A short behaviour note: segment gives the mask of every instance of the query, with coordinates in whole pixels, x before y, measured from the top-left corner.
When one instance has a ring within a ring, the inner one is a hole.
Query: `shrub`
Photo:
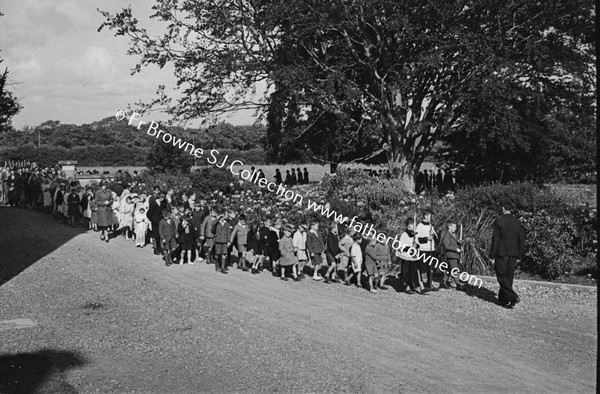
[[[548,279],[555,279],[567,272],[592,272],[596,262],[597,244],[596,230],[597,225],[596,210],[583,205],[576,205],[570,195],[559,195],[551,188],[543,187],[530,183],[492,184],[461,189],[456,194],[443,197],[417,196],[404,190],[398,180],[380,180],[372,178],[360,170],[341,170],[334,176],[326,177],[321,185],[322,192],[336,211],[350,217],[358,216],[360,220],[367,220],[389,235],[397,234],[404,230],[404,220],[417,214],[420,221],[423,209],[427,207],[434,210],[433,222],[439,236],[445,229],[445,222],[451,218],[463,227],[463,267],[472,274],[493,274],[493,269],[488,254],[491,243],[493,221],[499,216],[501,206],[511,203],[516,207],[516,214],[521,220],[527,235],[525,256],[519,265],[523,271]]]
[[[225,169],[216,168],[211,166],[204,168],[195,170],[190,176],[192,188],[199,193],[210,193],[216,190],[225,193],[231,193],[239,185],[231,173],[231,172],[224,168]]]
[[[239,160],[246,164],[261,165],[266,164],[265,151],[261,149],[240,150],[234,149],[219,149],[220,156],[228,155],[234,160]]]
[[[522,216],[521,220],[526,230],[528,236],[527,240],[526,255],[520,263],[520,268],[524,271],[548,279],[555,279],[567,272],[570,272],[577,257],[575,252],[571,247],[571,242],[573,226],[572,219],[552,217],[543,210],[523,218]]]

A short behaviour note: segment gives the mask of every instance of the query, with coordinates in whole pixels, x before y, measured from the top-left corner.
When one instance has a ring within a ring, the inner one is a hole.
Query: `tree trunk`
[[[415,183],[416,175],[416,171],[411,164],[402,153],[397,153],[391,157],[388,157],[388,164],[390,173],[394,177],[400,178],[406,191],[414,193],[416,185]]]
[[[336,173],[338,164],[337,162],[334,162],[333,157],[334,159],[333,150],[333,146],[330,144],[329,146],[328,144],[327,159],[329,161],[330,169],[330,173],[332,174]]]

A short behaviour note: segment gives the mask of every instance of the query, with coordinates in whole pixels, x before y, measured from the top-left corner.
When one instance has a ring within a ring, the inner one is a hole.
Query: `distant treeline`
[[[0,164],[7,160],[30,160],[44,166],[56,164],[59,160],[75,160],[83,166],[110,166],[114,165],[129,166],[144,165],[156,139],[147,135],[143,127],[139,130],[132,126],[128,126],[126,120],[118,122],[112,117],[91,124],[77,125],[62,124],[57,121],[47,121],[36,127],[26,127],[19,131],[15,130],[0,133]],[[265,164],[265,157],[263,146],[265,135],[265,127],[260,125],[236,126],[224,123],[201,129],[184,129],[180,127],[168,127],[161,125],[161,129],[167,130],[171,133],[204,149],[216,148],[247,163]]]
[[[6,147],[0,148],[0,165],[9,160],[26,160],[37,163],[42,166],[52,166],[63,160],[74,160],[83,166],[136,166],[145,165],[151,147],[129,147],[121,145],[100,145],[78,146],[69,149],[59,146],[45,146],[37,147],[32,142],[15,147]],[[251,164],[265,164],[265,155],[262,149],[239,150],[235,149],[219,149],[220,153]],[[189,159],[192,164],[194,159],[190,154]]]

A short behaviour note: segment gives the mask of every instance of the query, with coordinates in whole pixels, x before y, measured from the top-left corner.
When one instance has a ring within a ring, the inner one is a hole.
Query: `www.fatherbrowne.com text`
[[[300,206],[305,206],[309,210],[316,212],[329,219],[339,224],[345,224],[350,220],[349,227],[367,237],[371,237],[386,245],[391,245],[394,250],[407,253],[411,256],[423,261],[433,267],[460,279],[460,280],[479,287],[484,283],[481,279],[466,272],[461,273],[459,269],[455,268],[448,272],[448,264],[422,252],[411,245],[403,245],[400,241],[398,235],[391,237],[377,231],[372,224],[359,222],[356,216],[350,219],[329,208],[327,204],[323,205],[309,199],[305,200],[303,196],[295,191],[274,182],[269,182],[264,178],[260,178],[256,169],[252,172],[246,169],[238,170],[245,165],[241,160],[231,160],[227,154],[221,158],[218,149],[212,149],[206,152],[201,148],[195,146],[191,143],[164,131],[159,129],[159,123],[155,121],[147,122],[140,120],[140,113],[133,112],[129,119],[128,126],[138,121],[137,127],[138,131],[144,125],[148,125],[147,134],[186,152],[198,159],[205,159],[207,163],[221,169],[226,168],[235,176],[264,188],[282,198]],[[117,110],[116,119],[120,121],[125,118],[124,110]]]

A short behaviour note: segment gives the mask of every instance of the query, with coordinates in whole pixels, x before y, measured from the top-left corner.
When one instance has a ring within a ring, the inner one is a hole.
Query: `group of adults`
[[[451,170],[446,170],[443,174],[441,169],[438,169],[436,173],[433,169],[430,172],[426,169],[419,172],[415,180],[415,193],[420,194],[423,192],[431,193],[436,191],[441,195],[445,194],[451,191],[454,192],[456,188],[456,180]]]
[[[283,184],[287,186],[291,186],[309,183],[309,174],[307,169],[305,166],[303,172],[299,166],[298,168],[292,168],[290,172],[290,170],[286,170],[286,175],[284,180],[282,177],[282,175],[278,167],[275,171],[275,183],[279,184]]]
[[[40,210],[50,205],[51,197],[51,188],[53,181],[60,177],[64,177],[64,174],[59,166],[40,168],[35,163],[31,164],[30,163],[20,166],[6,166],[0,167],[0,205],[9,205],[15,207],[25,207],[34,208]]]

